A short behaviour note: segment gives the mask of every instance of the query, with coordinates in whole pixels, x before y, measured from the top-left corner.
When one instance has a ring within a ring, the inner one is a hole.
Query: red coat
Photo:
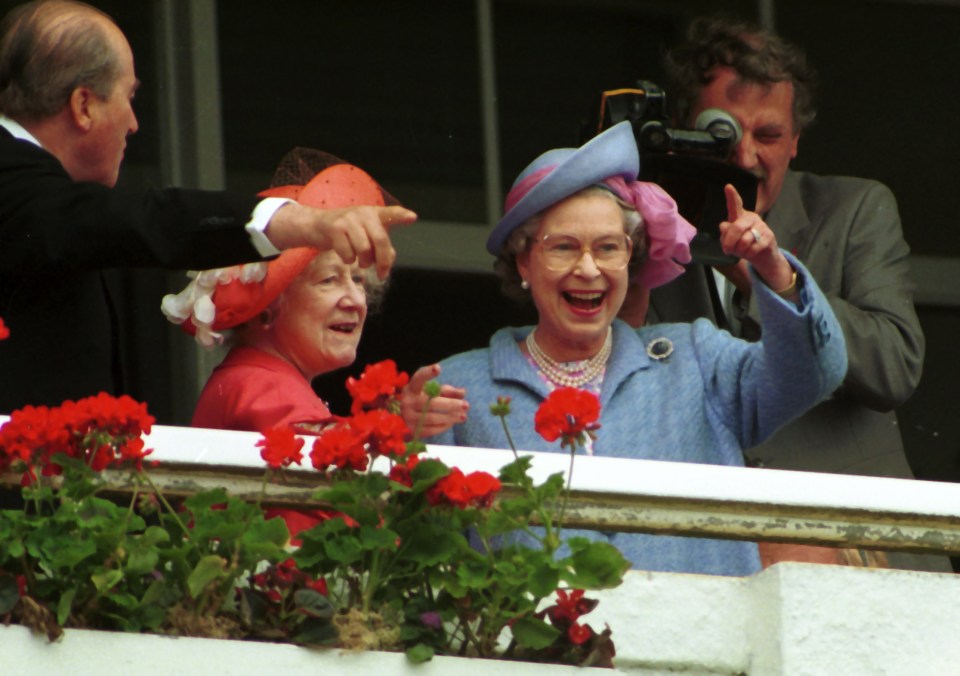
[[[201,394],[192,421],[194,427],[261,432],[265,429],[285,424],[322,423],[330,419],[331,413],[301,373],[290,363],[255,348],[240,346],[232,349],[220,365],[214,369]],[[324,512],[281,509],[266,509],[266,517],[280,516],[284,518],[292,537],[301,530],[310,528],[329,516]]]
[[[214,369],[202,392],[193,416],[192,426],[197,427],[260,432],[268,428],[286,424],[323,423],[331,419],[330,411],[315,393],[306,378],[290,363],[255,348],[239,346],[232,349],[220,365]]]

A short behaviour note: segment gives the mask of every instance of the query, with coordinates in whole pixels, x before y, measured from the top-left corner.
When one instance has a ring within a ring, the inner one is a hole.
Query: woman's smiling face
[[[544,239],[562,236],[577,241],[588,251],[601,241],[616,241],[624,236],[624,214],[614,197],[600,192],[590,192],[572,195],[541,213],[539,227],[529,247],[516,258],[521,276],[529,283],[531,294],[539,315],[536,338],[541,347],[555,360],[568,361],[588,358],[600,350],[608,329],[623,304],[628,284],[628,267],[616,270],[599,267],[593,255],[584,251],[568,270],[558,271],[555,265],[548,265]]]
[[[356,357],[356,352],[367,313],[364,271],[356,264],[345,264],[335,252],[323,252],[296,278],[278,299],[278,311],[272,330],[274,347],[308,378],[352,364]]]

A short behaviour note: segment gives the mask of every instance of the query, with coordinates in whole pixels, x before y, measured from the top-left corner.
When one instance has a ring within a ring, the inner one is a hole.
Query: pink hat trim
[[[516,204],[536,185],[546,176],[555,169],[558,165],[551,165],[541,168],[516,182],[508,194],[505,200],[504,209],[505,213],[511,211]]]
[[[622,199],[636,208],[643,219],[648,249],[647,259],[637,274],[637,280],[646,290],[664,285],[684,273],[683,264],[691,263],[690,242],[698,231],[678,213],[676,201],[657,184],[639,181],[626,181],[621,175],[604,179],[603,184],[609,187]]]

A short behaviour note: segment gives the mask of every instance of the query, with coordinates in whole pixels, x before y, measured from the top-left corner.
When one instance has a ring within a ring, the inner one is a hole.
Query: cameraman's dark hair
[[[816,74],[800,48],[772,33],[746,23],[735,23],[723,17],[696,19],[688,29],[687,42],[667,54],[666,67],[671,84],[670,92],[674,100],[676,123],[680,125],[688,123],[703,87],[712,81],[711,72],[716,66],[726,66],[735,70],[744,80],[764,84],[787,81],[793,84],[793,117],[794,131],[798,132],[812,122],[816,115],[813,99],[816,87]]]
[[[104,28],[104,20],[113,22],[106,14],[84,3],[65,0],[38,0],[12,9],[0,23],[0,111],[14,119],[39,120],[56,114],[67,105],[74,90],[81,86],[89,87],[99,98],[107,99],[111,93],[119,71],[118,56]]]

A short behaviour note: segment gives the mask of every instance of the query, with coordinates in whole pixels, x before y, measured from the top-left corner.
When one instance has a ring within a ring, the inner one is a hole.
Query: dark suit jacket
[[[100,270],[112,268],[151,267],[204,269],[260,259],[243,227],[258,202],[256,197],[177,189],[133,191],[107,188],[98,184],[73,182],[55,157],[30,143],[15,139],[0,127],[0,314],[12,333],[8,340],[0,342],[0,414],[28,404],[53,405],[102,391],[115,392],[117,385],[116,321]]]
[[[780,197],[765,218],[783,249],[794,253],[804,262],[826,295],[842,327],[848,347],[849,371],[843,385],[834,396],[773,436],[768,442],[747,452],[747,457],[763,467],[911,478],[893,409],[903,403],[914,391],[921,376],[925,341],[913,306],[908,264],[909,249],[903,238],[895,200],[889,189],[874,181],[788,172]],[[710,300],[705,268],[693,266],[675,282],[652,291],[649,321],[689,321],[701,315],[718,321]]]

